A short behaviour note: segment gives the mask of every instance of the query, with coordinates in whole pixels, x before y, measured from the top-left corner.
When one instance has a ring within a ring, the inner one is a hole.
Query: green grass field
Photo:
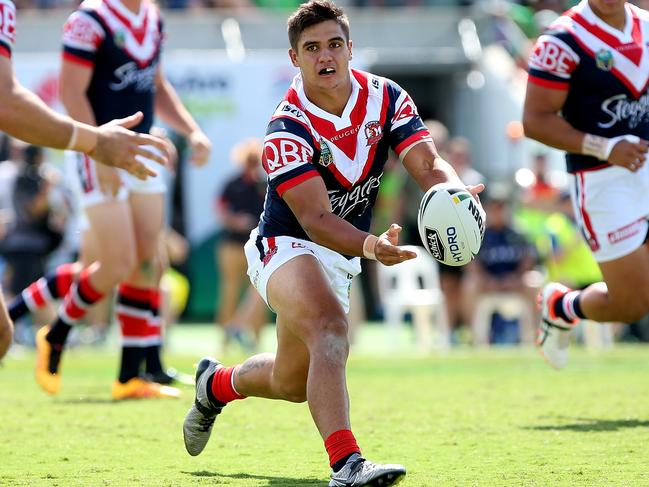
[[[550,370],[531,349],[455,350],[447,354],[421,358],[394,357],[380,350],[373,358],[364,348],[352,356],[348,369],[354,431],[366,456],[376,461],[404,463],[409,470],[403,486],[649,486],[647,470],[647,440],[649,433],[649,347],[620,346],[595,354],[574,348],[570,368],[560,373]],[[325,486],[328,475],[326,454],[305,406],[250,398],[228,406],[216,424],[211,442],[200,456],[192,458],[183,449],[181,424],[193,397],[191,387],[185,387],[183,399],[118,402],[110,401],[110,388],[117,362],[116,347],[73,349],[64,362],[63,391],[51,399],[39,391],[32,378],[33,353],[12,354],[0,370],[0,486],[288,486]],[[211,329],[205,326],[194,333],[183,330],[167,358],[169,364],[188,371],[209,345]],[[238,357],[227,357],[228,364]]]

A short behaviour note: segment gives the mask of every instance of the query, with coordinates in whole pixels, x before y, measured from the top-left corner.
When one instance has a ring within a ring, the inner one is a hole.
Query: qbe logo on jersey
[[[10,45],[14,44],[15,38],[16,16],[14,8],[12,4],[0,1],[0,40],[3,40]]]
[[[426,237],[426,243],[431,254],[434,257],[439,260],[445,260],[445,250],[440,238],[439,234],[436,230],[425,227]]]

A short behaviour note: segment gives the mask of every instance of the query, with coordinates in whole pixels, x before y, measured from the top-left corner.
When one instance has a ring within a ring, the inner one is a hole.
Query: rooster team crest
[[[322,139],[320,139],[320,156],[318,162],[325,167],[329,166],[333,161],[333,156],[329,147],[326,142]]]
[[[596,66],[600,69],[606,71],[610,71],[614,66],[614,60],[613,55],[611,51],[604,49],[602,49],[597,52],[595,56]]]
[[[379,121],[369,121],[365,126],[365,133],[367,140],[367,147],[376,143],[381,139],[382,135],[382,127]]]

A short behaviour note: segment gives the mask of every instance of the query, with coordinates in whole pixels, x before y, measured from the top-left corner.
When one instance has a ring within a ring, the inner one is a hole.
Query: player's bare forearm
[[[523,121],[524,130],[527,137],[537,140],[552,147],[574,153],[581,153],[584,134],[573,127],[559,114],[567,99],[567,91],[547,88],[531,82],[527,86],[526,96],[524,104]]]
[[[457,184],[457,186],[464,186],[454,169],[444,160],[438,155],[432,143],[420,143],[414,147],[408,152],[403,160],[403,164],[411,176],[417,183],[424,192],[433,186],[440,183],[448,182]]]
[[[90,103],[85,93],[90,82],[92,71],[84,66],[83,68],[68,62],[64,62],[62,67],[59,92],[60,98],[68,114],[74,119],[92,126],[96,126],[96,120]]]
[[[4,71],[11,66],[5,66],[0,68],[0,113],[0,130],[14,137],[29,143],[57,148],[64,148],[69,141],[72,131],[72,124],[68,117],[63,116],[53,111],[35,95],[21,85],[13,76],[12,71],[8,74]],[[8,60],[0,56],[0,63],[8,64]]]
[[[171,84],[163,76],[158,76],[156,83],[155,111],[157,116],[164,122],[180,134],[184,136],[188,136],[192,133],[200,129],[189,112],[184,106],[180,98]]]
[[[369,233],[360,230],[347,221],[328,211],[323,210],[318,212],[304,214],[300,220],[300,224],[311,240],[318,244],[345,255],[358,256],[363,257],[363,244]]]
[[[578,130],[573,127],[564,119],[559,114],[553,113],[538,113],[525,111],[523,119],[524,132],[527,137],[538,141],[546,145],[572,153],[581,153],[582,149],[583,140],[585,133]]]

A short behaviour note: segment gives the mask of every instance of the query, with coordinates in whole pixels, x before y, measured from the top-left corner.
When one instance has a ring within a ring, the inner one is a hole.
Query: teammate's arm
[[[332,213],[327,191],[323,180],[319,177],[312,177],[289,189],[282,196],[302,227],[310,238],[316,243],[346,255],[363,256],[370,258],[374,257],[385,265],[392,265],[416,257],[415,253],[405,250],[397,245],[398,235],[401,229],[398,225],[392,225],[390,229],[379,237],[374,236],[358,229],[345,220]]]
[[[15,78],[10,58],[0,56],[0,130],[16,138],[32,144],[52,147],[61,149],[66,147],[72,134],[72,124],[69,118],[61,115],[51,110],[34,94],[22,86]]]
[[[96,127],[96,120],[91,106],[86,94],[88,88],[90,84],[93,72],[92,67],[73,62],[64,58],[62,62],[59,83],[59,96],[68,114],[76,120]]]
[[[124,119],[115,124],[103,126],[98,129],[82,124],[76,123],[70,119],[53,111],[34,94],[22,86],[15,77],[10,59],[0,55],[0,130],[11,136],[32,144],[61,149],[68,148],[73,141],[71,148],[88,153],[104,164],[121,167],[141,178],[155,174],[143,164],[135,160],[135,154],[141,153],[138,147],[144,143],[151,144],[159,147],[163,155],[153,158],[161,164],[166,164],[167,146],[156,138],[146,139],[125,129],[138,123],[141,115]],[[116,144],[122,147],[118,150],[112,147]]]
[[[156,88],[155,107],[156,115],[176,131],[187,138],[190,144],[192,161],[197,165],[203,165],[208,161],[211,150],[211,143],[207,137],[202,131],[183,104],[172,85],[164,76],[159,68],[156,74]]]
[[[635,143],[625,139],[609,139],[585,133],[576,129],[561,116],[560,112],[568,96],[568,91],[548,88],[528,81],[523,117],[523,124],[526,136],[558,149],[577,154],[591,155],[615,165],[626,167],[633,171],[639,169],[644,162],[649,145],[647,141],[641,140]]]

